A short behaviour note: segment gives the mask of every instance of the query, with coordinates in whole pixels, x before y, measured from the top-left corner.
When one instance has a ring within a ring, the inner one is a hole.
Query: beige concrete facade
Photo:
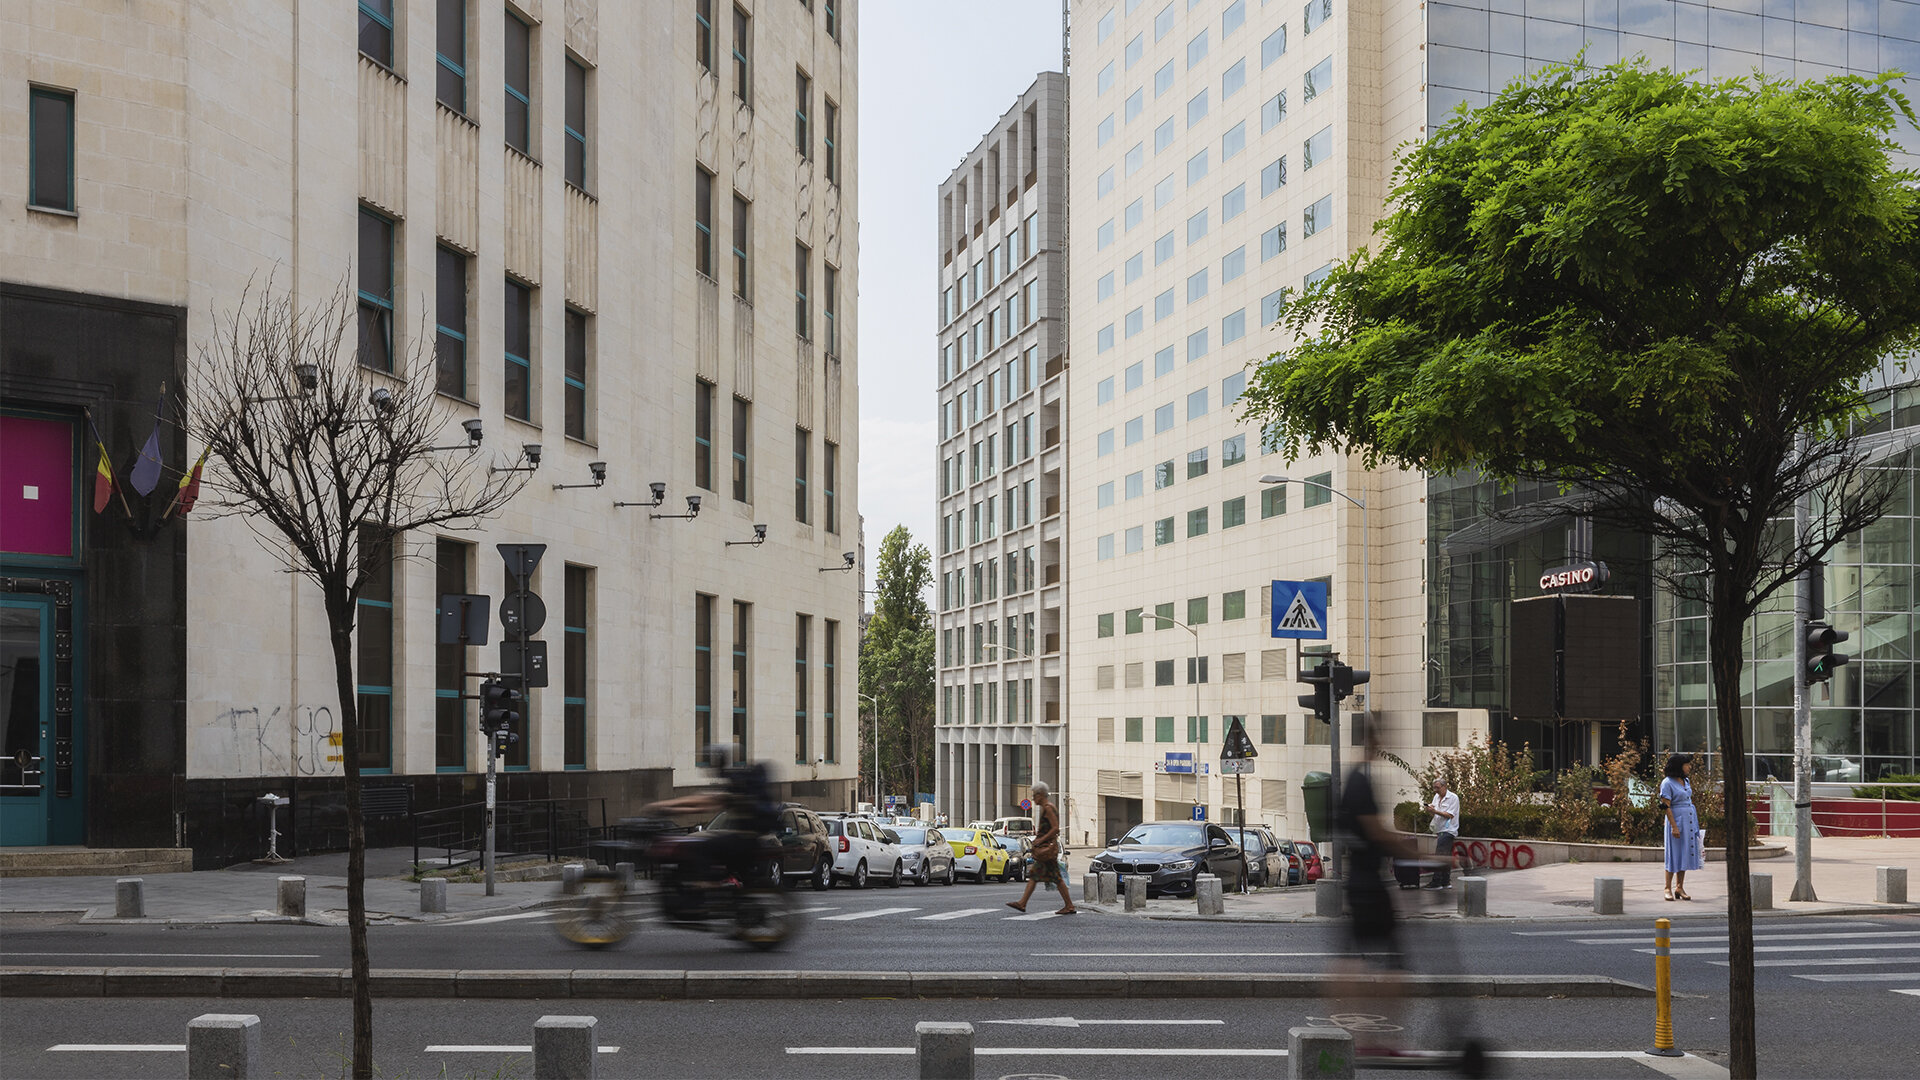
[[[455,412],[484,421],[484,453],[507,465],[524,442],[546,448],[534,481],[500,518],[445,538],[472,545],[470,590],[500,597],[505,590],[495,543],[547,543],[534,587],[548,602],[555,686],[532,692],[529,772],[647,775],[597,790],[641,794],[704,780],[696,766],[696,594],[715,597],[712,705],[716,740],[730,739],[732,604],[750,603],[744,700],[747,749],[810,804],[847,805],[855,772],[859,579],[831,568],[858,545],[857,0],[715,3],[711,71],[698,57],[697,5],[553,0],[465,4],[465,111],[436,102],[436,0],[398,0],[391,67],[359,53],[355,4],[240,0],[5,0],[0,22],[0,279],[186,308],[191,348],[246,287],[272,278],[310,306],[353,281],[358,211],[369,207],[395,222],[395,351],[433,342],[437,247],[468,258],[467,391]],[[242,520],[189,518],[186,780],[336,776],[333,681],[317,595],[279,568]],[[450,766],[435,746],[435,536],[417,534],[396,574],[391,772],[397,776],[481,770],[482,746],[468,715],[465,760]],[[28,86],[59,87],[75,96],[75,213],[27,209]],[[564,760],[560,679],[564,566],[590,568],[585,760]],[[535,293],[530,421],[503,414],[503,282],[511,277]],[[505,19],[531,25],[531,142],[526,154],[503,145]],[[586,438],[565,436],[565,311],[590,316]],[[585,185],[563,179],[568,58],[588,69]],[[713,175],[713,274],[696,270],[695,167]],[[714,388],[711,488],[696,487],[696,379]],[[645,499],[650,481],[665,481],[669,513],[690,493],[705,498],[697,519],[656,521],[612,501]],[[732,498],[733,400],[748,403],[746,500]],[[751,204],[747,283],[736,296],[732,195]],[[750,101],[735,92],[735,10],[750,21]],[[607,463],[604,488],[553,492],[552,484],[587,482],[589,460]],[[726,548],[759,524],[768,526],[764,545]],[[828,266],[838,275],[831,315],[823,294]],[[805,651],[796,654],[799,616],[811,619]],[[799,281],[797,243],[808,248],[808,282]],[[807,666],[807,698],[796,701],[798,664]],[[805,153],[797,145],[801,110],[810,125]],[[492,667],[492,649],[474,652],[473,667]]]

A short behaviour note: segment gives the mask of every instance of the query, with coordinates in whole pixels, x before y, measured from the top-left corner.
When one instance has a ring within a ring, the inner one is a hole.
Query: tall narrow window
[[[460,772],[466,768],[470,713],[462,696],[466,688],[465,675],[469,655],[461,644],[443,644],[436,645],[435,714],[435,766],[437,771]],[[454,540],[437,539],[435,543],[436,597],[441,598],[465,594],[470,591],[472,546]]]
[[[731,692],[732,710],[730,740],[737,758],[744,759],[748,754],[749,694],[749,638],[751,605],[740,601],[733,601],[732,679]]]
[[[394,46],[394,0],[359,0],[359,52],[389,69],[393,68]]]
[[[564,179],[583,192],[588,190],[587,178],[588,138],[588,68],[569,55],[566,60],[565,91],[565,166]]]
[[[702,168],[696,166],[696,270],[709,278],[714,277],[713,202],[713,174]]]
[[[751,403],[737,396],[733,398],[732,421],[732,494],[735,501],[750,502],[750,463],[749,459],[750,437]]]
[[[531,154],[531,55],[531,27],[511,12],[505,15],[505,141],[508,146],[525,154]]]
[[[810,689],[808,663],[810,644],[811,617],[804,614],[796,615],[795,675],[794,764],[803,765],[809,762],[810,744],[809,713]]]
[[[795,140],[796,149],[802,159],[811,161],[813,154],[810,122],[811,78],[805,73],[796,69]]]
[[[563,767],[570,770],[585,769],[587,764],[587,720],[589,703],[590,607],[592,588],[592,572],[590,568],[569,564],[565,566],[563,622],[564,644],[563,695]]]
[[[437,0],[436,37],[436,96],[441,104],[458,113],[466,114],[466,0]]]
[[[839,26],[836,9],[837,5],[836,0],[825,0],[823,5],[825,28],[829,37],[837,43],[839,42]],[[829,756],[830,761],[835,759]]]
[[[839,107],[831,98],[823,98],[823,134],[825,165],[825,173],[828,183],[837,185],[840,181],[838,148],[839,136]]]
[[[810,251],[804,244],[795,244],[795,325],[797,336],[811,341],[810,308],[808,297],[808,292],[810,285]]]
[[[824,621],[823,661],[824,696],[822,717],[824,738],[823,757],[827,764],[838,763],[838,743],[836,722],[838,693],[837,682],[837,657],[839,622],[829,619]]]
[[[28,203],[35,207],[71,212],[76,209],[74,186],[75,98],[71,92],[33,86],[30,92],[30,187]]]
[[[393,371],[393,344],[394,222],[363,207],[359,215],[358,255],[359,363],[381,371]]]
[[[712,708],[713,700],[713,640],[716,597],[704,594],[695,594],[695,707],[694,740],[696,763],[702,766],[711,765],[709,749],[714,743]]]
[[[732,57],[735,79],[734,91],[741,102],[751,105],[752,101],[751,59],[752,53],[751,30],[751,16],[736,6],[733,10],[733,31]]]
[[[510,278],[505,284],[504,323],[505,332],[504,381],[504,409],[507,416],[529,421],[532,417],[531,406],[532,385],[531,364],[533,313],[532,290]]]
[[[833,357],[839,355],[837,304],[839,271],[831,265],[823,263],[823,309],[826,352]]]
[[[750,203],[736,192],[733,197],[732,254],[735,267],[735,292],[737,297],[751,300],[750,283]]]
[[[836,493],[839,449],[836,443],[827,440],[824,444],[822,480],[824,512],[824,523],[827,533],[838,534],[839,530]]]
[[[705,70],[712,71],[714,62],[713,0],[696,0],[696,46],[697,60]]]
[[[589,367],[589,344],[590,316],[569,307],[565,315],[565,435],[582,440],[588,439],[587,383]]]
[[[707,491],[713,491],[713,419],[715,388],[712,383],[696,379],[695,455],[695,485]]]
[[[795,514],[797,522],[808,523],[811,519],[808,485],[810,439],[811,433],[803,428],[795,428]]]
[[[468,391],[466,358],[468,303],[468,258],[457,251],[442,246],[436,248],[436,325],[435,350],[436,389],[443,394],[464,399]]]
[[[356,605],[356,686],[359,765],[362,770],[387,772],[392,768],[393,643],[394,633],[393,544],[391,534],[373,525],[361,525],[359,543],[360,568],[365,581]]]

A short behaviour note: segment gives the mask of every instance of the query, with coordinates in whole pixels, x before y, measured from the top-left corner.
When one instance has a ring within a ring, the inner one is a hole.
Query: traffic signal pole
[[[1793,687],[1793,748],[1794,856],[1795,878],[1789,898],[1790,902],[1811,902],[1817,899],[1811,878],[1811,765],[1810,706],[1808,680],[1808,643],[1807,624],[1813,617],[1810,574],[1816,571],[1803,571],[1795,581],[1794,604],[1795,669]],[[1795,503],[1795,546],[1804,547],[1810,512],[1808,495],[1804,494]]]
[[[495,838],[496,816],[496,737],[489,731],[487,735],[483,850],[482,854],[485,895],[490,897],[495,895]]]

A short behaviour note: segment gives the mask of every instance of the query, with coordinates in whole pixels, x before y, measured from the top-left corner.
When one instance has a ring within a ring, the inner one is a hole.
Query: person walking
[[[1659,791],[1659,797],[1668,827],[1664,843],[1665,900],[1692,900],[1684,888],[1685,875],[1690,870],[1702,870],[1704,863],[1703,843],[1689,777],[1693,767],[1691,754],[1675,753],[1668,757]]]
[[[1077,914],[1068,886],[1061,874],[1059,862],[1061,852],[1060,825],[1057,809],[1050,802],[1048,786],[1043,782],[1035,782],[1030,791],[1038,827],[1030,849],[1032,866],[1022,898],[1017,902],[1008,902],[1008,906],[1024,913],[1028,902],[1039,884],[1051,884],[1059,890],[1064,906],[1054,914],[1065,915]]]
[[[1436,836],[1436,854],[1440,861],[1433,874],[1429,889],[1442,890],[1451,889],[1450,874],[1452,863],[1452,853],[1459,834],[1460,802],[1458,795],[1451,792],[1447,779],[1442,778],[1435,780],[1435,792],[1428,807],[1432,815],[1431,827]]]

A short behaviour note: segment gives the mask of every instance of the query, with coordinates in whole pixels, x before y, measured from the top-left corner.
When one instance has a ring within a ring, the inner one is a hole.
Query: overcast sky
[[[861,428],[859,508],[865,519],[868,575],[873,576],[880,542],[893,527],[905,523],[917,542],[932,546],[934,528],[936,208],[937,187],[1041,71],[1060,70],[1061,16],[1058,0],[872,0],[860,6],[859,237],[861,258],[858,314]]]

